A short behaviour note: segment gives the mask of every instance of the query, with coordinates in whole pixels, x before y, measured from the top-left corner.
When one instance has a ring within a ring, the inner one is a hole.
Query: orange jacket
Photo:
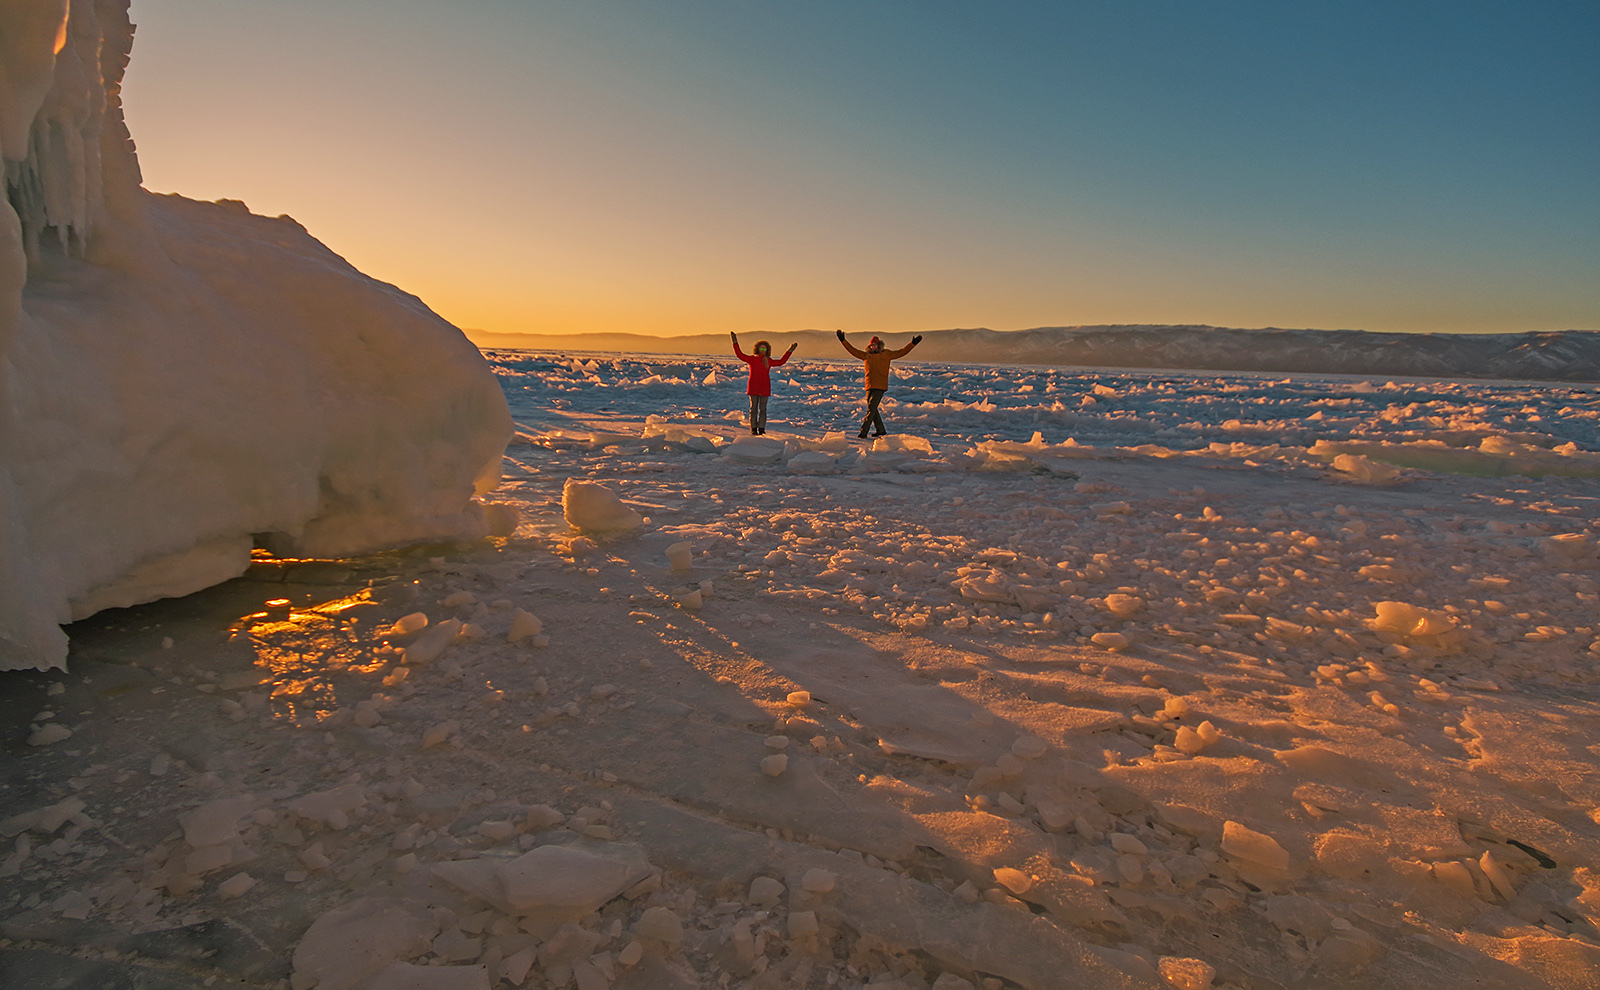
[[[904,356],[913,349],[916,343],[910,343],[902,348],[894,350],[884,350],[877,353],[870,353],[856,348],[847,341],[842,341],[844,347],[851,355],[865,360],[865,371],[866,389],[888,390],[890,364],[892,360]]]

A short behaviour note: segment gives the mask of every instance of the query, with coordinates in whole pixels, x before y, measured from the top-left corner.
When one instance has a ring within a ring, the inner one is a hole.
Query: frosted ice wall
[[[202,203],[143,191],[118,92],[134,36],[126,0],[76,1],[22,0],[0,5],[0,156],[4,157],[6,200],[0,207],[0,669],[62,664],[67,646],[59,624],[108,608],[194,591],[242,572],[256,543],[298,554],[349,554],[417,541],[479,536],[483,517],[474,499],[494,486],[510,422],[503,397],[477,348],[414,297],[360,273],[289,219],[254,216],[240,202]]]

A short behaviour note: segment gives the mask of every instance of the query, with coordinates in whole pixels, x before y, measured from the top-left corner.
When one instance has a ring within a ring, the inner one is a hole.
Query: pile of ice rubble
[[[494,487],[510,423],[504,399],[478,349],[413,296],[361,274],[290,219],[254,216],[239,202],[202,203],[145,192],[118,96],[133,37],[126,0],[9,4],[0,14],[0,139],[10,198],[0,209],[0,669],[61,666],[67,650],[59,625],[107,609],[191,592],[241,574],[256,543],[291,554],[346,555],[417,541],[482,535],[486,528],[474,497]]]
[[[300,990],[532,986],[630,990],[718,986],[751,988],[1268,987],[1304,977],[1332,985],[1405,986],[1429,972],[1479,972],[1507,987],[1578,986],[1600,969],[1600,879],[1591,868],[1599,795],[1583,775],[1593,717],[1558,693],[1594,685],[1599,551],[1592,529],[1554,530],[1577,501],[1557,480],[1524,507],[1478,517],[1414,509],[1312,476],[1281,506],[1279,488],[1154,491],[1170,462],[1078,459],[1095,481],[1036,472],[802,475],[707,453],[670,472],[629,473],[654,451],[553,438],[513,449],[521,470],[505,493],[525,516],[515,538],[433,559],[398,582],[308,611],[250,616],[220,652],[214,638],[152,651],[149,681],[116,669],[82,692],[114,692],[115,725],[71,720],[76,693],[37,713],[37,760],[77,747],[74,790],[0,825],[16,842],[0,871],[18,883],[7,938],[43,938],[64,918],[155,929],[222,916],[277,926],[267,941],[296,949],[260,963]],[[80,872],[106,853],[104,829],[134,850],[114,871]],[[159,805],[146,827],[115,811]],[[114,727],[158,754],[106,738]],[[156,697],[193,711],[181,725]],[[165,755],[187,745],[187,768]]]
[[[1400,442],[1319,440],[1308,448],[1217,441],[1198,448],[1176,449],[1154,444],[1098,447],[1071,439],[1049,444],[1039,430],[1027,441],[935,439],[909,434],[890,434],[860,445],[844,432],[824,433],[819,439],[802,436],[727,436],[713,429],[669,423],[667,417],[651,414],[640,434],[613,432],[579,433],[575,438],[595,451],[610,448],[636,453],[716,454],[723,463],[738,465],[781,465],[795,474],[871,473],[1004,472],[1074,473],[1073,461],[1098,459],[1189,458],[1297,465],[1332,469],[1353,482],[1387,484],[1406,477],[1405,468],[1453,475],[1600,478],[1600,453],[1582,450],[1573,442],[1549,448],[1499,435],[1486,436],[1476,447],[1465,448],[1434,440]],[[539,443],[537,435],[523,433],[523,439]]]

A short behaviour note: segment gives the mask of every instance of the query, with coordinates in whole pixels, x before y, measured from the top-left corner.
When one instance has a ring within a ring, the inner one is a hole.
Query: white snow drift
[[[494,486],[510,423],[504,399],[477,348],[418,300],[357,271],[290,219],[254,216],[238,202],[203,203],[145,192],[121,112],[118,88],[133,36],[124,0],[64,0],[19,0],[0,9],[0,152],[4,157],[9,202],[0,209],[0,669],[63,664],[67,641],[57,625],[107,608],[187,593],[241,573],[256,542],[287,553],[330,555],[483,532],[482,512],[472,500]]]

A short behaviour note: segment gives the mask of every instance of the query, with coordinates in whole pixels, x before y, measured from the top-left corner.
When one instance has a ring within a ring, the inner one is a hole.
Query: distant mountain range
[[[1352,330],[1248,329],[1170,325],[1107,325],[996,331],[982,328],[927,331],[914,357],[937,362],[1354,375],[1600,382],[1600,331],[1573,330],[1504,334],[1384,333]],[[660,337],[623,333],[563,335],[499,334],[468,330],[466,335],[481,347],[642,353],[727,354],[731,348],[726,334]],[[770,339],[776,352],[798,342],[798,357],[845,358],[831,330],[740,334],[747,352],[758,339]],[[881,334],[889,347],[900,347],[912,334]],[[850,334],[855,346],[864,346],[870,333]]]

